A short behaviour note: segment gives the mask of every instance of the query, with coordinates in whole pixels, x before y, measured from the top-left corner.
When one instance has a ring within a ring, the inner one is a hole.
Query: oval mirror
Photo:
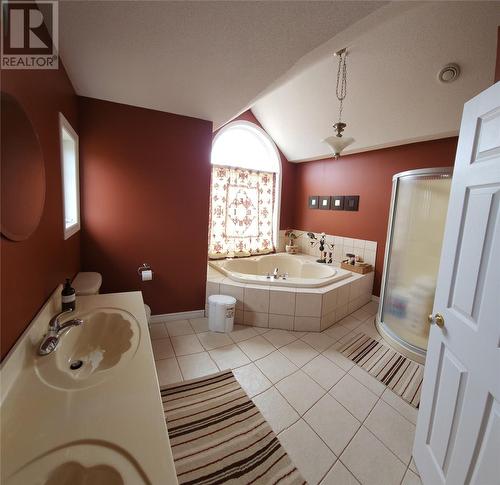
[[[43,212],[45,197],[45,173],[43,157],[38,137],[27,115],[16,99],[7,93],[1,92],[1,233],[10,240],[19,241],[28,239],[38,226]]]

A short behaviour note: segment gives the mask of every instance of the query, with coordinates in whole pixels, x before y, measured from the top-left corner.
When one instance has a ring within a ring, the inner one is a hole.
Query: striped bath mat
[[[419,407],[421,389],[422,385],[424,366],[417,363],[405,357],[383,344],[366,335],[361,333],[354,337],[339,349],[341,353],[380,381],[414,407]]]
[[[180,484],[201,484],[212,485],[224,483],[243,484],[306,484],[282,447],[276,436],[260,412],[248,397],[235,378],[231,370],[227,370],[216,374],[163,387],[161,393],[178,480]]]

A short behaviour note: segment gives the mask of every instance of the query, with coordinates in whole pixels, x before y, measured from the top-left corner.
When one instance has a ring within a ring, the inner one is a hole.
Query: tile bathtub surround
[[[262,285],[245,285],[244,289],[243,298],[243,307],[245,312],[269,313],[269,299],[270,291],[269,287]]]
[[[314,331],[319,332],[335,324],[353,312],[359,311],[358,317],[368,317],[368,312],[360,308],[371,301],[374,272],[363,275],[354,273],[348,278],[324,287],[316,288],[300,288],[265,285],[246,284],[234,281],[209,266],[207,280],[206,303],[208,308],[208,296],[219,293],[236,297],[235,323],[256,327],[301,331]],[[190,330],[185,324],[171,324],[168,332],[170,336],[188,334]],[[307,258],[313,260],[312,256]]]
[[[323,294],[314,292],[296,292],[295,305],[295,316],[298,317],[302,316],[305,317],[322,317],[322,306]]]
[[[302,332],[236,325],[232,333],[225,334],[213,333],[205,330],[206,319],[193,319],[172,328],[192,329],[193,333],[169,337],[161,328],[162,324],[151,324],[150,330],[160,385],[210,374],[231,367],[237,379],[268,421],[296,465],[309,483],[327,485],[335,483],[363,484],[380,483],[387,485],[405,483],[420,483],[418,472],[410,458],[416,419],[418,411],[339,353],[337,349],[342,345],[342,341],[374,326],[373,321],[376,305],[369,303],[356,313],[323,332]],[[182,356],[173,352],[181,340],[182,350],[197,351]],[[312,467],[311,449],[315,460]],[[210,350],[204,350],[214,345],[218,346]]]
[[[273,288],[273,291],[270,291],[269,312],[270,314],[281,315],[287,315],[292,316],[295,314],[296,294],[295,288],[292,287],[288,288],[282,288],[284,289]]]
[[[377,242],[333,235],[326,235],[326,241],[331,244],[334,244],[334,259],[338,261],[345,258],[345,253],[352,253],[361,256],[364,260],[370,264],[375,265],[376,259]],[[304,234],[294,242],[299,248],[301,253],[319,257],[320,254],[317,246],[311,248],[310,240],[307,236],[307,231],[293,230],[297,234]],[[280,230],[278,247],[280,251],[284,251],[286,240],[283,233]],[[321,233],[314,233],[318,239]]]

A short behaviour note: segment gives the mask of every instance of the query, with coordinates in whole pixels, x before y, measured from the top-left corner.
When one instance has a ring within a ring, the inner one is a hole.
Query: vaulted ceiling
[[[355,138],[355,143],[347,148],[345,153],[354,152],[449,136],[458,134],[463,104],[493,83],[495,66],[497,31],[500,21],[500,2],[445,2],[404,2],[381,9],[368,18],[364,24],[343,32],[303,58],[298,66],[252,105],[253,112],[290,161],[303,161],[331,156],[332,150],[321,140],[334,134],[332,126],[338,119],[338,102],[335,95],[337,60],[332,54],[343,47],[348,47],[348,87],[343,113],[344,120],[348,125],[344,134]],[[448,63],[458,63],[461,69],[460,78],[448,84],[439,82],[437,76],[440,69]]]
[[[495,61],[497,27],[500,23],[500,1],[377,2],[373,1],[73,1],[62,0],[60,4],[60,48],[63,61],[77,93],[81,95],[211,120],[216,129],[249,107],[290,161],[304,161],[331,156],[331,151],[322,139],[333,134],[332,124],[336,122],[338,105],[335,95],[337,65],[333,53],[344,46],[348,48],[348,93],[344,108],[347,134],[357,141],[347,149],[346,153],[453,135],[458,133],[463,103],[492,83]],[[449,62],[459,63],[462,73],[454,83],[444,84],[436,80],[439,69]]]
[[[77,93],[81,95],[212,120],[216,128],[230,119],[256,98],[258,94],[294,65],[302,56],[387,2],[373,1],[228,1],[60,1],[60,50],[63,61]]]

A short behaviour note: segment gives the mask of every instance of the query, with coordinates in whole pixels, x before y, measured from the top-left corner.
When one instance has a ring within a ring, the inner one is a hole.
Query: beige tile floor
[[[373,322],[377,304],[372,302],[321,333],[296,332],[236,325],[233,332],[226,334],[208,332],[208,320],[204,318],[153,324],[150,329],[159,382],[163,385],[201,376],[231,368],[239,382],[264,415],[293,461],[310,484],[335,485],[416,485],[421,484],[411,453],[417,415],[418,411],[338,352],[343,343],[361,331],[379,339]]]

